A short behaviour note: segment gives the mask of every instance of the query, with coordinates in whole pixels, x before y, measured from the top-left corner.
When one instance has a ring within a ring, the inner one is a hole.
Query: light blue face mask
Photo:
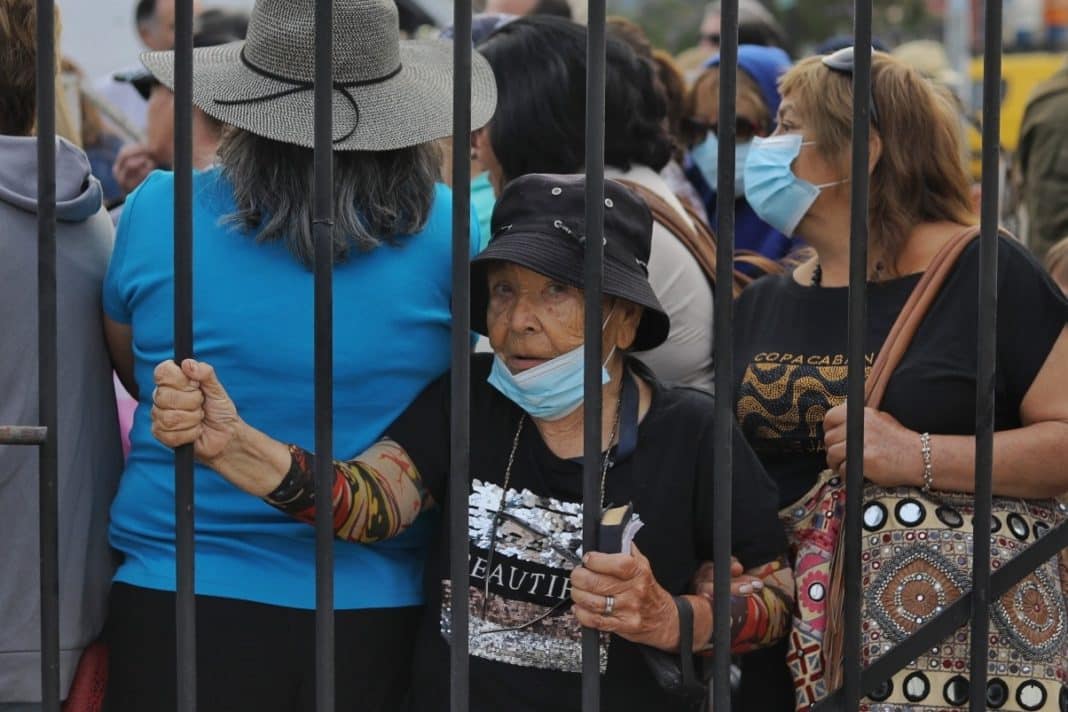
[[[706,140],[694,147],[691,151],[690,156],[706,182],[713,191],[718,191],[718,171],[719,149],[718,136],[709,130]],[[735,195],[737,199],[743,197],[745,191],[744,184],[744,169],[747,155],[750,149],[750,142],[736,143],[735,163]]]
[[[491,218],[496,199],[488,171],[480,174],[472,180],[471,185],[470,199],[479,224],[480,232],[480,252],[485,249],[489,242],[491,235]]]
[[[846,180],[816,185],[797,177],[791,167],[802,146],[815,144],[812,142],[803,142],[801,134],[784,134],[763,138],[754,138],[744,166],[744,177],[747,201],[761,219],[787,236],[792,236],[798,225],[818,197],[822,189],[846,182]]]
[[[584,345],[539,365],[513,375],[499,355],[495,355],[488,382],[532,417],[548,421],[558,420],[572,413],[580,407],[584,399]],[[607,385],[611,379],[605,366],[614,352],[614,347],[602,365],[602,385]],[[611,315],[611,311],[602,326],[602,332]]]

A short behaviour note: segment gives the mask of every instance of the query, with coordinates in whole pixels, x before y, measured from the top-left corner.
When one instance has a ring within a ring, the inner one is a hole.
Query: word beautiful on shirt
[[[570,575],[561,575],[539,571],[533,571],[508,563],[494,562],[493,571],[488,573],[489,560],[481,555],[469,555],[471,581],[485,581],[488,574],[491,590],[506,589],[512,592],[542,598],[551,598],[558,601],[569,600],[571,587]]]
[[[513,665],[575,673],[581,672],[581,627],[570,610],[570,574],[581,554],[582,532],[582,504],[538,495],[526,489],[505,491],[497,484],[474,479],[469,497],[469,649],[471,656]],[[452,594],[450,581],[442,579],[441,633],[449,638]],[[601,672],[606,669],[609,637],[602,633]]]

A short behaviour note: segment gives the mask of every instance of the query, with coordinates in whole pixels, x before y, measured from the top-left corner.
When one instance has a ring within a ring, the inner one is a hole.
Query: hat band
[[[243,65],[253,72],[263,77],[289,85],[289,88],[261,96],[243,99],[226,99],[214,98],[215,103],[228,106],[253,104],[276,99],[307,91],[314,91],[314,82],[294,80],[259,67],[247,58],[244,47],[242,47],[239,57]],[[360,118],[360,111],[358,103],[348,90],[352,88],[382,83],[398,75],[404,65],[399,64],[395,69],[383,76],[366,80],[346,82],[333,82],[333,88],[341,93],[351,105],[356,115],[351,128],[344,136],[333,140],[334,144],[343,142],[352,136],[358,127]]]

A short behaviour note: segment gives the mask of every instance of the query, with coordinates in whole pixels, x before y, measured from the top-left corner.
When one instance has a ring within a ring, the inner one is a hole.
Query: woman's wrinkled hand
[[[870,408],[864,408],[864,450],[863,473],[866,479],[885,487],[922,485],[923,461],[919,434],[904,427],[889,414]],[[847,426],[847,406],[843,404],[829,410],[824,418],[825,443],[828,467],[843,476],[846,472]]]
[[[223,454],[233,440],[240,421],[236,408],[209,364],[187,359],[179,367],[173,360],[159,363],[154,372],[155,389],[152,396],[153,405],[151,413],[153,436],[163,444],[172,448],[193,443],[197,459],[207,463]]]
[[[764,581],[758,577],[744,573],[744,568],[737,558],[731,556],[730,573],[730,590],[732,595],[749,595],[764,588]],[[694,577],[694,593],[703,595],[712,596],[714,589],[714,563],[710,560],[701,564]]]
[[[632,545],[632,554],[610,554],[591,552],[584,556],[583,564],[571,573],[571,593],[574,615],[583,626],[616,634],[628,640],[668,651],[678,648],[678,613],[672,597],[654,578],[648,559],[639,551],[636,545]],[[606,613],[606,602],[609,595],[613,600],[611,613]]]

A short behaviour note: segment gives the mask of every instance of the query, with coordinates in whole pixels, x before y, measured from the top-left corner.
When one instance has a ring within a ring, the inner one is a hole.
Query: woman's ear
[[[869,135],[869,174],[873,173],[878,162],[881,157],[882,146],[881,137],[878,131],[872,130]]]
[[[632,346],[635,340],[638,326],[642,317],[643,307],[619,298],[616,303],[615,309],[619,317],[613,317],[613,321],[618,320],[612,343],[620,350],[627,350]]]

